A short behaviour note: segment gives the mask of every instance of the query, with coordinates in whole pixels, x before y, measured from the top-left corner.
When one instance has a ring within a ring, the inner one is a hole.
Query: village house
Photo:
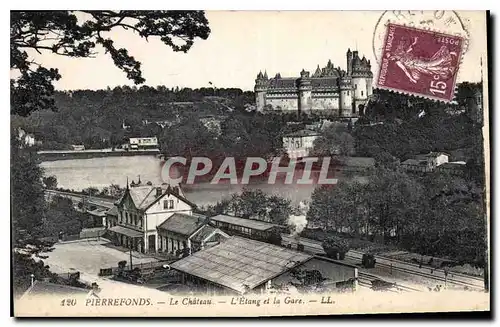
[[[118,208],[115,206],[111,207],[106,213],[106,220],[105,227],[109,229],[110,228],[116,226],[118,223]]]
[[[313,147],[314,142],[320,135],[319,133],[314,131],[304,129],[296,132],[290,133],[286,135],[282,138],[284,148],[289,157],[294,159],[306,157],[308,156],[310,151]]]
[[[34,135],[27,132],[20,128],[18,130],[18,136],[23,146],[30,147],[35,146],[33,145],[38,144],[42,142],[37,142]]]
[[[180,250],[185,251],[189,254],[205,248],[211,246],[218,244],[221,240],[229,237],[228,235],[217,228],[210,225],[207,216],[194,214],[190,215],[179,213],[175,213],[157,227],[159,242],[159,247],[158,251],[173,254]]]
[[[120,200],[115,203],[118,212],[117,216],[117,220],[110,220],[110,224],[116,221],[116,225],[108,228],[116,244],[144,253],[155,253],[159,248],[158,227],[175,214],[180,213],[187,215],[191,215],[195,206],[194,204],[185,198],[180,188],[164,184],[160,186],[154,186],[148,185],[144,186],[128,187]]]
[[[412,172],[431,172],[435,170],[439,166],[443,164],[448,162],[449,158],[449,154],[442,152],[429,152],[431,153],[417,155],[413,158],[408,159],[402,162],[401,166],[405,171]]]
[[[457,175],[459,176],[464,174],[466,166],[466,162],[462,161],[457,161],[453,162],[447,162],[441,165],[437,168],[437,171],[442,172],[447,172],[453,175]]]
[[[75,151],[81,151],[85,150],[85,146],[83,145],[71,145],[72,150]]]
[[[202,250],[171,264],[171,268],[182,273],[181,282],[196,291],[208,294],[228,294],[269,293],[280,288],[294,287],[294,283],[300,283],[296,277],[299,272],[317,272],[313,275],[321,276],[321,280],[311,281],[315,284],[322,283],[326,289],[331,290],[340,288],[347,284],[355,291],[358,274],[356,267],[332,260],[315,256],[268,243],[236,236],[233,236],[212,247]]]
[[[410,172],[430,172],[433,170],[431,164],[426,160],[407,159],[401,163],[401,166],[405,171]]]
[[[133,150],[144,149],[155,149],[159,147],[157,137],[140,137],[138,138],[130,138],[129,141],[128,148]]]

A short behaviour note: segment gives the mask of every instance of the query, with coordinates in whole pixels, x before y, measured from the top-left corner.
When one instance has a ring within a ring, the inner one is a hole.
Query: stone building
[[[417,155],[413,158],[408,159],[402,162],[401,166],[405,171],[410,172],[430,172],[434,171],[437,167],[442,165],[448,163],[450,155],[446,153],[442,152],[429,152],[431,153]]]
[[[117,244],[144,253],[149,252],[156,253],[160,245],[157,226],[158,227],[175,214],[181,213],[190,216],[195,205],[186,199],[179,187],[171,187],[170,185],[152,186],[145,186],[128,187],[120,200],[115,204],[117,208],[117,220],[111,219],[110,223],[116,225],[107,228],[112,235],[114,240]]]
[[[324,68],[317,67],[313,75],[303,69],[299,77],[282,77],[279,72],[272,78],[268,78],[267,72],[258,74],[255,83],[256,111],[274,110],[285,112],[320,112],[336,116],[355,117],[363,114],[364,107],[372,94],[372,87],[373,75],[370,62],[364,56],[360,58],[357,51],[347,50],[346,57],[346,71],[334,66],[330,60]]]
[[[282,139],[284,149],[290,158],[298,158],[307,157],[311,149],[313,148],[314,142],[321,134],[318,132],[303,129],[292,133],[285,134]]]

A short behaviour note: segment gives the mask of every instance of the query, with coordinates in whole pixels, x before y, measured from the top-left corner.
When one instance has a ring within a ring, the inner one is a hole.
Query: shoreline
[[[39,157],[42,162],[65,160],[80,159],[104,158],[108,157],[135,156],[156,156],[161,153],[159,149],[128,150],[130,151],[118,149],[113,150],[109,149],[91,149],[89,150],[56,150],[38,151],[37,153]]]

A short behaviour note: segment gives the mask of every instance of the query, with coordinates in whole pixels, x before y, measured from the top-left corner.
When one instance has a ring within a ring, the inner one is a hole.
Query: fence
[[[106,232],[106,228],[104,227],[96,227],[98,228],[94,228],[82,229],[82,230],[79,235],[80,238],[82,239],[89,238],[93,238],[102,237]]]
[[[132,269],[130,265],[131,264],[126,265],[124,268],[125,271],[135,269],[137,268],[141,270],[145,270],[158,268],[168,264],[172,262],[172,260],[160,260],[162,261],[157,261],[144,263],[140,263],[136,264],[132,263]],[[104,268],[100,269],[99,275],[102,276],[110,276],[116,274],[116,272],[121,268],[117,267],[111,267],[107,268]]]
[[[104,236],[106,232],[107,231],[105,227],[98,227],[96,228],[92,228],[82,229],[82,231],[78,234],[65,234],[61,235],[60,239],[65,242],[86,239],[97,239]]]

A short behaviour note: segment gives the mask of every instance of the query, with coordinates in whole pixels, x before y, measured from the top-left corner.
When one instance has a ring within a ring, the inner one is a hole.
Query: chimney
[[[162,189],[161,187],[157,187],[156,190],[156,197],[160,197],[162,194]]]

